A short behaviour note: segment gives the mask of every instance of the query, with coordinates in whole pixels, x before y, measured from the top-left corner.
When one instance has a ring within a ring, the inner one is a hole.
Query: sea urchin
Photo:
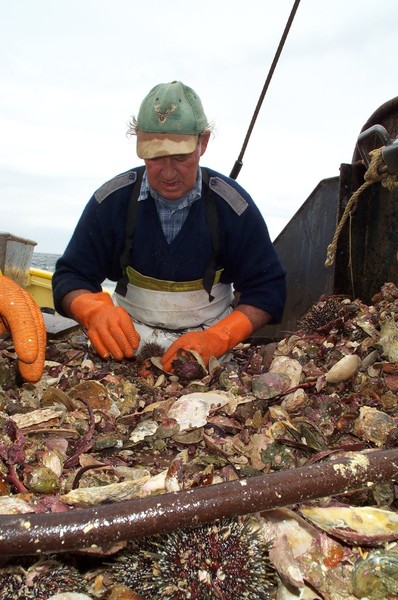
[[[213,524],[185,530],[181,530],[164,535],[155,535],[133,543],[127,552],[123,553],[112,566],[111,571],[114,582],[129,587],[140,594],[145,598],[154,600],[158,598],[178,600],[182,599],[201,600],[219,599],[226,600],[238,599],[265,600],[271,599],[277,586],[277,575],[269,560],[268,545],[250,524],[250,519],[246,517],[241,519],[221,520]]]
[[[26,591],[24,597],[28,600],[32,599],[42,600],[46,600],[53,595],[63,592],[73,592],[86,593],[88,590],[88,583],[76,568],[72,566],[59,563],[55,560],[44,560],[36,563],[28,569],[25,586]]]
[[[24,584],[25,572],[21,567],[9,568],[0,568],[0,600],[12,600],[25,598],[22,594],[22,589]]]
[[[325,297],[312,306],[310,310],[298,321],[298,327],[307,334],[325,332],[329,331],[332,327],[344,323],[340,313],[342,305],[340,297]]]

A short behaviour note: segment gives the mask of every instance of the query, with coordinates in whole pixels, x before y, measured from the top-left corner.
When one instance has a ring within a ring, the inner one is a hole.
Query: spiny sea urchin
[[[318,303],[314,304],[311,308],[298,322],[298,328],[309,334],[319,332],[326,332],[334,326],[336,326],[340,316],[341,304],[341,297],[330,297],[320,300]]]
[[[178,600],[187,599],[196,600],[233,599],[270,600],[277,587],[278,578],[269,558],[269,546],[251,526],[248,518],[241,519],[222,520],[212,524],[185,530],[181,530],[164,535],[156,535],[132,544],[129,551],[123,553],[111,567],[111,576],[115,583],[125,585],[148,599]]]
[[[0,569],[0,600],[21,600],[25,598],[23,594],[23,589],[25,577],[25,571],[21,568],[18,567],[14,568],[5,567]]]
[[[142,362],[153,357],[160,356],[164,355],[164,348],[159,344],[155,342],[145,342],[137,355],[137,359]]]
[[[33,599],[42,600],[46,600],[53,595],[63,592],[73,592],[88,593],[88,583],[77,569],[72,566],[63,564],[53,560],[47,560],[36,563],[29,568],[27,573],[25,587],[26,585],[26,592],[23,598],[28,600]]]

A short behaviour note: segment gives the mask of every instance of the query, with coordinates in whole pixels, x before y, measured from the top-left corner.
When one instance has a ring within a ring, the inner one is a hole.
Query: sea
[[[49,271],[54,272],[56,262],[61,255],[57,254],[44,253],[34,252],[31,262],[31,266],[40,269]]]
[[[31,266],[40,269],[52,272],[54,272],[55,268],[56,262],[61,255],[57,254],[46,253],[34,252],[32,258],[31,262]],[[114,290],[116,285],[116,283],[107,279],[102,284],[104,288]]]

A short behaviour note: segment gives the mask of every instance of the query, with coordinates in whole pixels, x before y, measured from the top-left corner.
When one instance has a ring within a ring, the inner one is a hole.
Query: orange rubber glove
[[[46,330],[43,316],[37,304],[25,290],[6,276],[0,275],[0,334],[6,331],[11,334],[15,350],[18,356],[18,367],[20,375],[24,380],[34,383],[41,378],[44,368],[46,345]]]
[[[189,351],[193,350],[200,354],[207,367],[210,356],[219,357],[249,336],[253,330],[252,324],[248,317],[241,311],[235,310],[229,315],[214,325],[202,331],[195,331],[184,334],[173,343],[165,353],[161,360],[164,369],[169,372],[173,372],[173,361],[178,358],[178,351],[183,350]]]
[[[115,306],[109,294],[104,292],[85,293],[78,296],[71,302],[70,309],[72,314],[87,330],[89,338],[99,355],[105,359],[111,355],[117,360],[132,357],[139,345],[140,338],[127,311],[123,307]]]

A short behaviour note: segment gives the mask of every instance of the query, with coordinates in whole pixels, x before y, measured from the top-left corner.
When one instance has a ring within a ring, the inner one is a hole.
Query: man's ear
[[[206,132],[201,135],[200,140],[201,147],[200,148],[200,156],[202,156],[205,152],[207,148],[208,143],[210,138],[210,132]]]

